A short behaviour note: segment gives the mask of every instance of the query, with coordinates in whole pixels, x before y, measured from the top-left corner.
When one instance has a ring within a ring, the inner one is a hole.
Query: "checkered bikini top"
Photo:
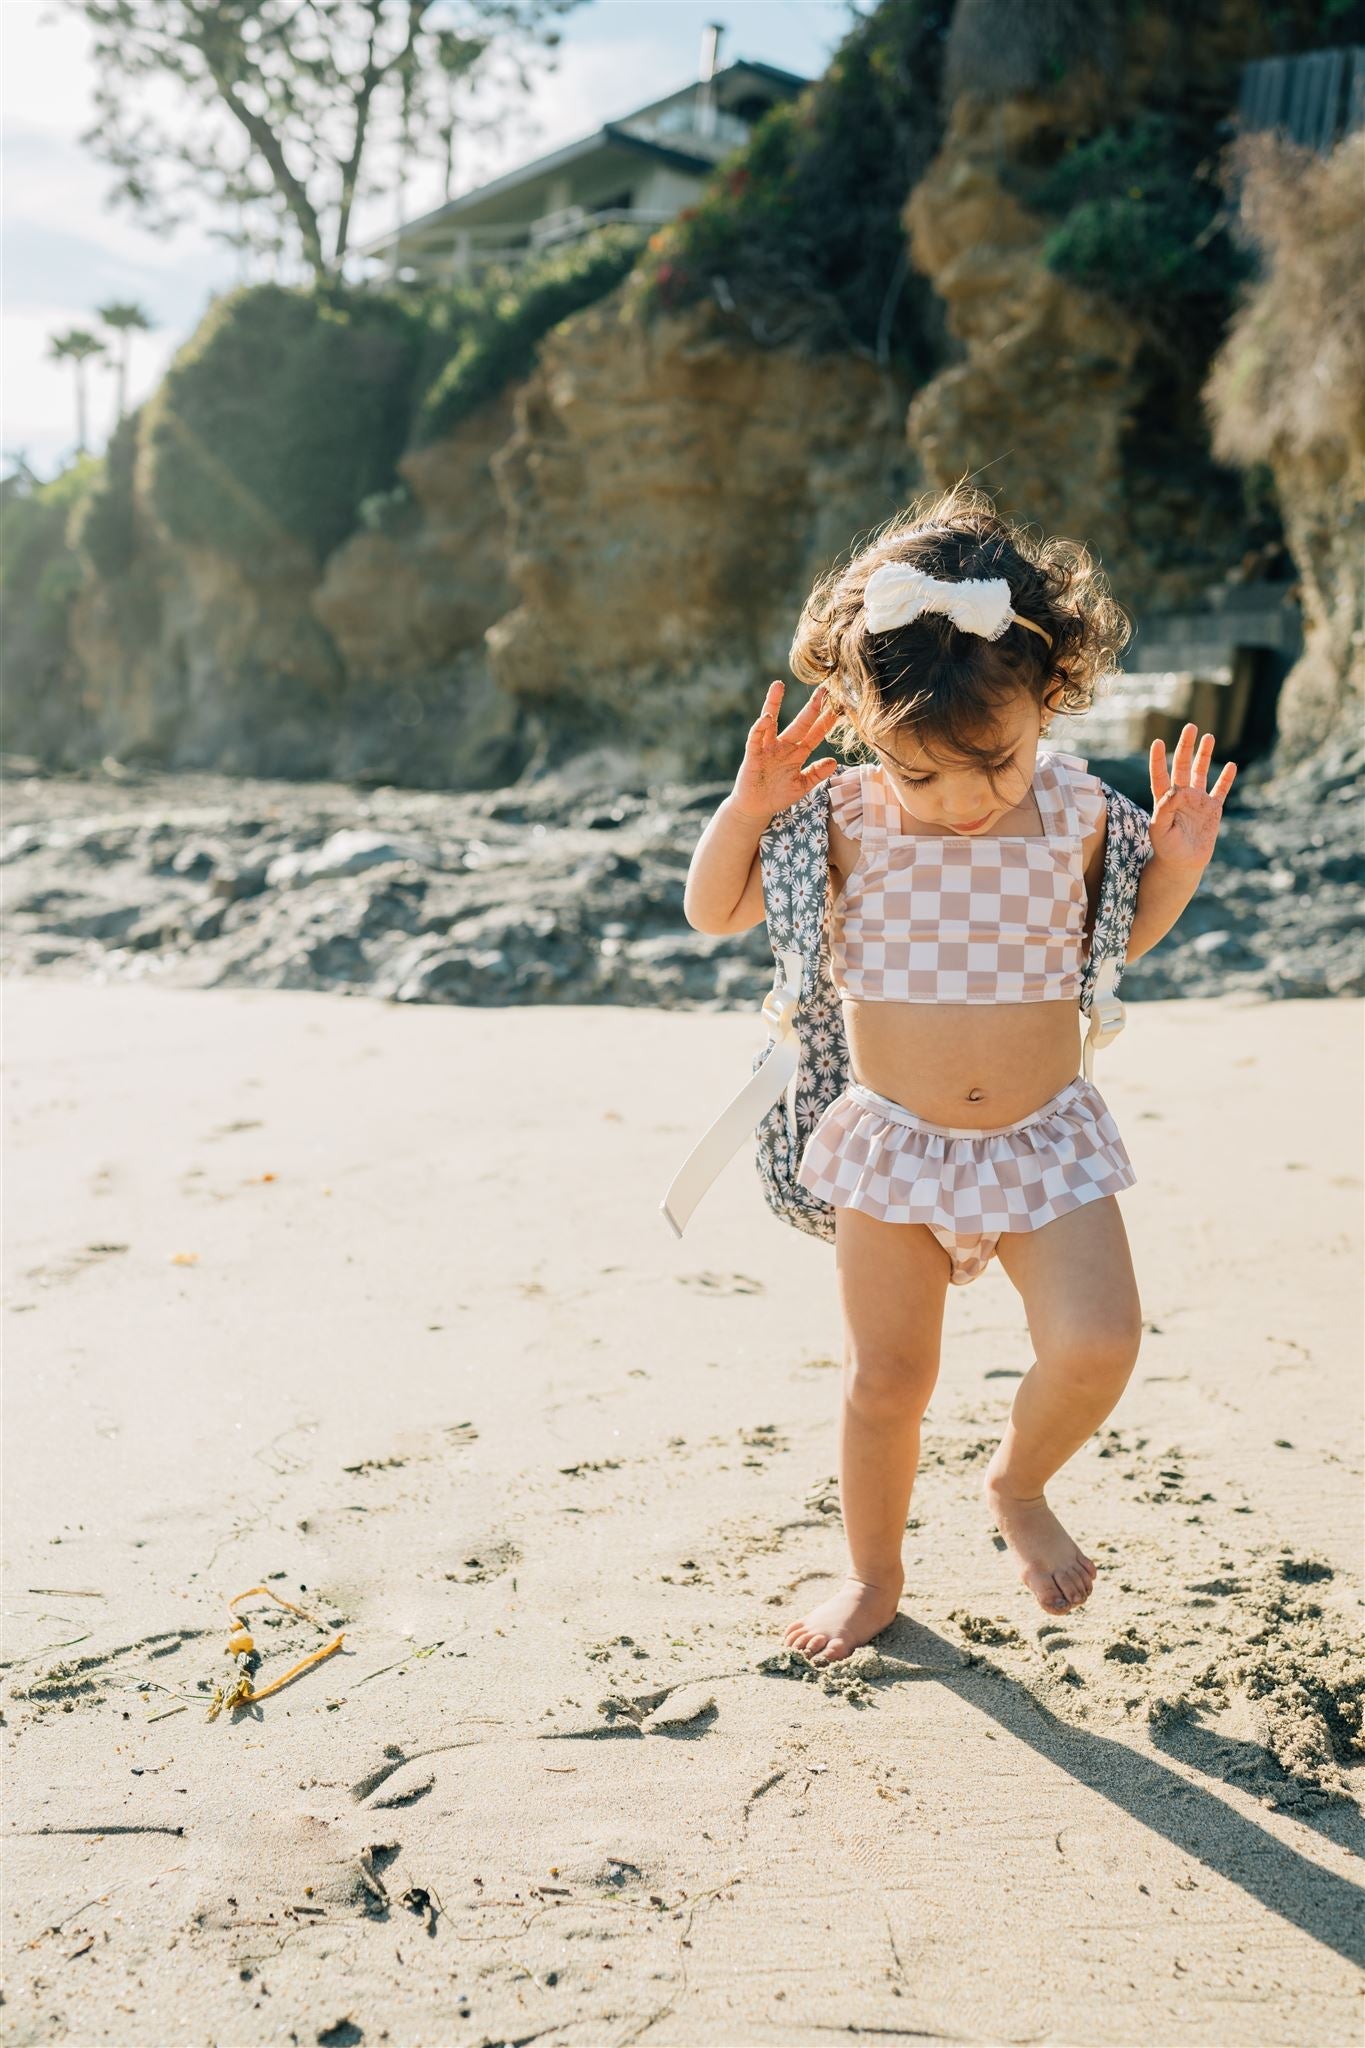
[[[1041,834],[977,837],[903,832],[896,793],[879,761],[852,765],[829,778],[831,814],[847,836],[860,842],[858,859],[829,912],[830,977],[841,996],[874,1001],[1002,1003],[1078,998],[1088,905],[1083,870],[1083,841],[1105,810],[1103,787],[1079,755],[1039,750],[1032,787],[1044,828]]]

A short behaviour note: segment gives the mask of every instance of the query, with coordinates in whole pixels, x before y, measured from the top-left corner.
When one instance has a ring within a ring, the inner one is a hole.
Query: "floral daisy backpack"
[[[678,1238],[701,1198],[747,1136],[756,1136],[756,1162],[766,1201],[776,1215],[813,1236],[833,1241],[834,1210],[798,1183],[797,1168],[814,1124],[848,1081],[848,1056],[840,999],[831,980],[828,940],[829,781],[826,777],[771,822],[759,843],[766,926],[775,961],[774,983],[760,1007],[769,1038],[754,1056],[750,1078],[700,1138],[674,1177],[659,1207]],[[1083,1073],[1092,1079],[1094,1051],[1116,1038],[1126,1019],[1117,992],[1135,911],[1140,874],[1152,852],[1147,812],[1103,780],[1107,826],[1102,878],[1089,952],[1082,966],[1079,1005],[1089,1022],[1082,1049]],[[1085,769],[1083,756],[1051,750],[1062,766]]]

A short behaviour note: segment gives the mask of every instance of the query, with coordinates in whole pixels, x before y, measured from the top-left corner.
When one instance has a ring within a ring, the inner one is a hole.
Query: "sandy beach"
[[[1139,1173],[1122,1203],[1147,1319],[1141,1359],[1120,1408],[1052,1491],[1101,1573],[1089,1606],[1058,1625],[1015,1582],[979,1501],[979,1476],[1031,1351],[1019,1301],[1000,1268],[949,1296],[943,1363],[910,1518],[902,1615],[874,1649],[824,1673],[781,1654],[781,1628],[843,1560],[833,1479],[839,1335],[832,1251],[769,1215],[746,1147],[676,1242],[657,1208],[671,1174],[762,1041],[756,1007],[705,1014],[607,1007],[465,1009],[260,990],[193,990],[7,979],[5,1641],[7,2043],[449,2045],[813,2044],[848,2035],[992,2044],[1355,2044],[1363,1920],[1360,1596],[1362,1003],[1208,998],[1139,1003],[1095,1070]],[[266,1584],[319,1624],[249,1600],[264,1683],[342,1630],[343,1648],[266,1702],[208,1719],[206,1688],[231,1682],[229,1597]]]

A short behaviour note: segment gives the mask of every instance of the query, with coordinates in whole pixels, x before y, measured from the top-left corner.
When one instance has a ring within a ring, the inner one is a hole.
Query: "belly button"
[[[967,1100],[972,1101],[976,1101],[982,1099],[983,1095],[983,1091],[979,1089],[974,1089],[968,1092]]]

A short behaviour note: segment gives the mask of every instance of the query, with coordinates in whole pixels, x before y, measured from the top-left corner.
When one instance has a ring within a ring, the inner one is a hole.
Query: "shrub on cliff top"
[[[1104,294],[1153,324],[1188,333],[1188,301],[1205,300],[1221,322],[1231,292],[1249,270],[1249,258],[1228,235],[1223,200],[1207,138],[1180,114],[1148,109],[1128,124],[1112,126],[1074,144],[1029,186],[1027,197],[1036,211],[1059,217],[1044,243],[1043,258],[1056,273]]]
[[[655,234],[626,296],[627,310],[642,319],[710,297],[747,337],[766,345],[798,343],[815,351],[849,350],[884,361],[896,359],[921,375],[931,367],[924,334],[927,288],[909,269],[900,209],[940,140],[939,88],[944,38],[953,10],[951,0],[887,0],[853,28],[823,76],[794,100],[764,114],[747,141],[719,164],[700,200]]]
[[[285,545],[302,543],[321,560],[352,530],[360,498],[391,485],[406,437],[417,332],[413,312],[383,293],[290,289],[272,285],[239,289],[216,300],[145,409],[152,509],[175,540],[225,551],[248,565],[261,565]]]
[[[138,545],[133,486],[141,407],[125,414],[116,424],[103,458],[92,475],[90,485],[72,511],[68,532],[69,543],[86,555],[97,572],[106,579],[125,575],[132,565]]]
[[[606,296],[631,271],[645,244],[640,229],[615,223],[596,230],[513,271],[492,269],[480,285],[455,292],[448,309],[433,308],[434,330],[427,343],[429,357],[437,335],[445,334],[450,352],[430,381],[418,408],[413,437],[419,446],[451,433],[465,417],[532,370],[537,342],[565,318]]]
[[[42,482],[25,469],[5,479],[0,495],[0,591],[6,603],[6,640],[20,610],[30,618],[37,637],[64,640],[67,607],[84,579],[80,562],[70,543],[70,528],[83,503],[98,486],[104,469],[101,458],[84,454],[50,481]]]
[[[0,484],[0,598],[3,608],[4,679],[2,740],[5,747],[63,758],[75,745],[82,714],[80,678],[69,644],[68,616],[86,573],[69,540],[70,523],[88,494],[97,486],[103,464],[87,454],[49,482],[41,482],[23,465]]]

